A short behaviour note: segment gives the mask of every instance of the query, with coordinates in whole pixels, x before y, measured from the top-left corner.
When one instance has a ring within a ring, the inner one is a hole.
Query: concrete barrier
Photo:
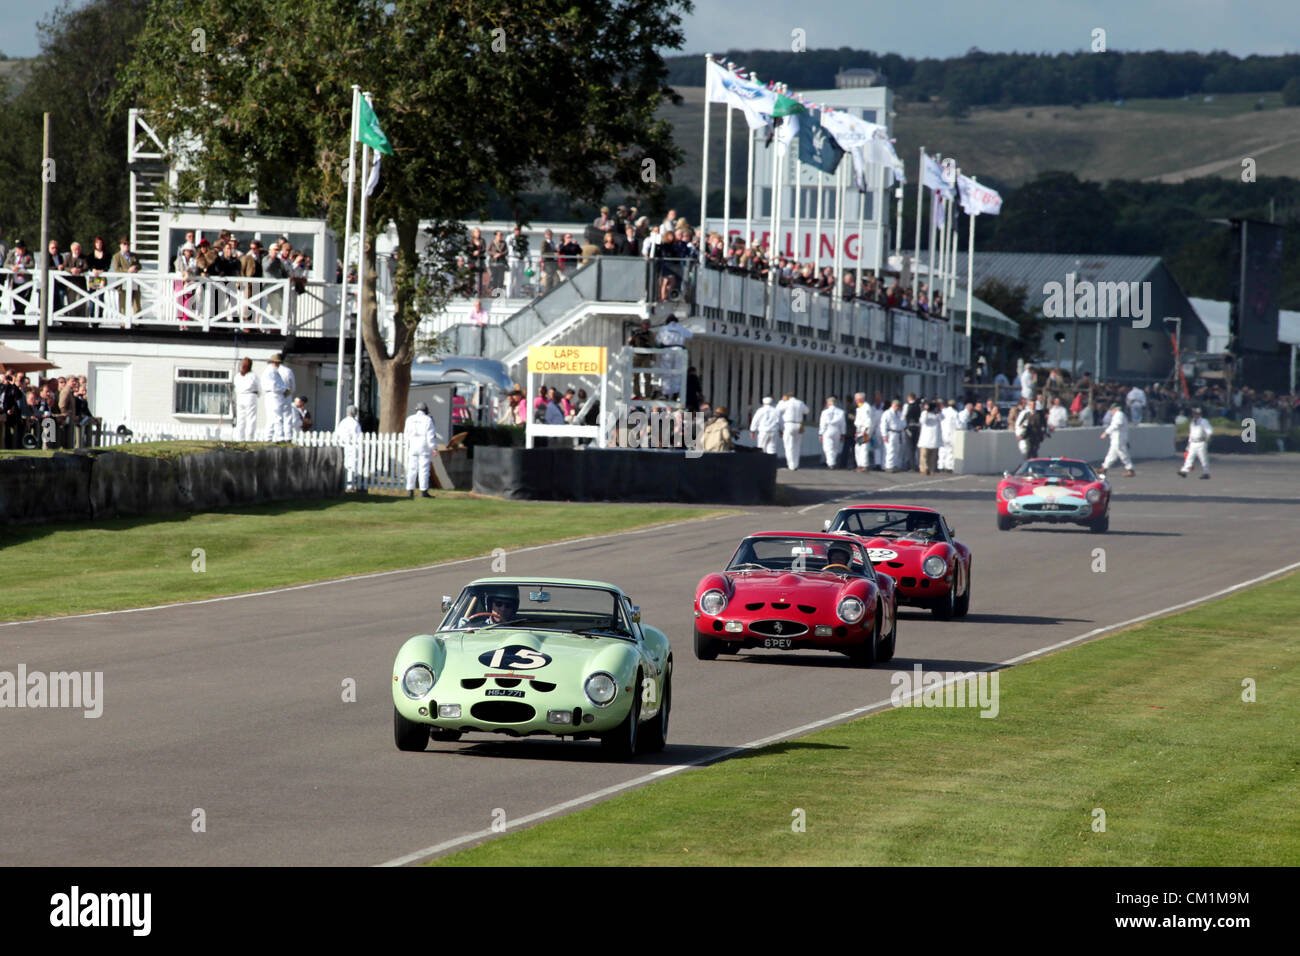
[[[97,450],[39,458],[0,458],[0,523],[15,524],[210,510],[283,500],[342,496],[344,489],[342,448],[271,445],[249,450],[214,450],[164,459]]]
[[[998,474],[1016,469],[1023,460],[1013,429],[958,431],[954,433],[954,474]],[[1096,464],[1103,460],[1109,447],[1109,439],[1103,441],[1099,436],[1103,430],[1100,426],[1059,428],[1040,444],[1039,456],[1079,458]],[[1129,427],[1129,453],[1134,461],[1175,457],[1175,426],[1171,424],[1142,424]]]

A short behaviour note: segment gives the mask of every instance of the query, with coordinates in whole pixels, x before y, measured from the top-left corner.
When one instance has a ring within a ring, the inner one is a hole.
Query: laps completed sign
[[[542,346],[529,348],[527,368],[530,374],[561,375],[604,375],[606,368],[606,348],[589,346],[579,347],[553,346]]]

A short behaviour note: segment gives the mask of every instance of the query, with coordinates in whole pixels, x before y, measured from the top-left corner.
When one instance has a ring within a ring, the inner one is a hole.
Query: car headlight
[[[725,594],[720,590],[712,589],[702,594],[700,600],[700,607],[703,612],[710,615],[717,615],[723,610],[727,603]]]
[[[1010,500],[1017,496],[1017,490],[1014,486],[1008,485],[1001,488],[1001,495],[1004,500]]]
[[[589,699],[598,707],[606,706],[613,701],[617,693],[617,683],[611,675],[603,672],[598,672],[588,677],[584,685],[584,691]]]
[[[861,620],[865,612],[865,603],[857,597],[850,596],[842,599],[837,607],[837,613],[841,620],[849,624],[855,624]]]
[[[1086,493],[1086,500],[1090,503],[1096,504],[1101,498],[1100,489],[1094,487],[1089,489]]]
[[[932,555],[923,562],[922,569],[926,576],[932,578],[940,578],[947,572],[947,563],[945,559],[937,555]]]
[[[428,694],[435,682],[435,676],[431,668],[424,664],[414,664],[407,669],[403,677],[402,684],[405,694],[412,699],[418,699]]]

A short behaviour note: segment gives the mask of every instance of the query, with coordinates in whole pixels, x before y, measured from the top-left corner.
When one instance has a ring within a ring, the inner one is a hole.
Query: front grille
[[[798,622],[778,620],[766,620],[750,623],[749,629],[755,633],[776,637],[793,637],[802,635],[808,631],[807,625]]]
[[[461,684],[464,689],[474,690],[482,687],[485,682],[485,678],[478,678],[474,679],[462,679]]]
[[[474,718],[488,723],[517,723],[526,722],[534,719],[536,712],[534,708],[528,704],[515,701],[493,700],[479,702],[473,705],[470,712]]]

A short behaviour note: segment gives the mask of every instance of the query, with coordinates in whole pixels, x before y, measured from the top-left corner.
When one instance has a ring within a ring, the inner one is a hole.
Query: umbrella
[[[36,356],[7,346],[0,342],[0,373],[7,371],[22,372],[44,371],[58,367],[54,363]]]

